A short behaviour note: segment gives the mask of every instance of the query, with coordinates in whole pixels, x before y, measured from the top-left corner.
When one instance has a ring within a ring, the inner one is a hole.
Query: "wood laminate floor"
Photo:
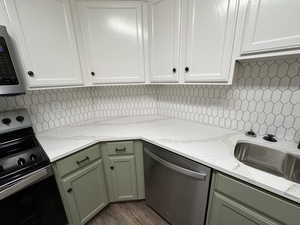
[[[87,225],[169,225],[163,219],[150,208],[146,206],[144,201],[135,202],[119,203],[111,204],[98,214],[95,218],[90,221]]]

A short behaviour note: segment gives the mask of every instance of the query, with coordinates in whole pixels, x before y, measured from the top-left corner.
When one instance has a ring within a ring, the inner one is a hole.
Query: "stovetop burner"
[[[29,116],[26,110],[23,109],[21,110],[5,112],[0,113],[0,120],[2,123],[0,126],[0,186],[20,177],[25,175],[31,172],[39,169],[50,164],[49,160],[35,136]]]

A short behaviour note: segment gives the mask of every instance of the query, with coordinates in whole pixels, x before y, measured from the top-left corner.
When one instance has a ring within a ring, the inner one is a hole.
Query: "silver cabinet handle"
[[[191,177],[197,179],[201,180],[205,180],[207,176],[207,174],[205,173],[201,173],[197,172],[187,169],[181,167],[171,163],[163,159],[162,159],[156,155],[145,149],[144,148],[144,152],[148,155],[153,159],[158,162],[162,165],[177,172]]]
[[[4,199],[4,198],[8,197],[13,194],[26,188],[40,181],[45,179],[53,174],[51,167],[52,166],[48,166],[46,167],[41,169],[37,171],[31,173],[17,180],[10,183],[4,185],[0,187],[0,200]]]

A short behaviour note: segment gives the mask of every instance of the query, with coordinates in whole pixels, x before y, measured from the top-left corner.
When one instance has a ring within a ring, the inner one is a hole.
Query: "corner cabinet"
[[[50,87],[69,86],[69,85],[76,86],[83,84],[81,65],[79,57],[70,6],[69,0],[5,0],[5,4],[10,23],[16,36],[24,70],[23,73],[26,79],[28,88]]]
[[[122,156],[112,156],[108,157],[108,162],[106,166],[106,170],[109,178],[111,186],[110,191],[111,201],[124,201],[133,200],[137,199],[137,181],[135,161],[135,156],[131,155],[127,156],[126,155]]]
[[[207,218],[207,225],[227,225],[231,224],[246,225],[299,225],[300,205],[283,199],[247,184],[226,176],[215,171],[213,182],[211,187],[211,191],[208,215]]]
[[[85,74],[90,77],[91,84],[116,83],[141,83],[145,82],[144,53],[143,32],[142,27],[143,23],[142,18],[142,2],[134,1],[77,1],[73,0],[74,12],[80,27],[79,28],[78,36],[80,36],[85,62]]]
[[[82,225],[89,221],[94,216],[109,203],[108,199],[108,195],[105,175],[102,156],[99,145],[95,145],[81,151],[60,160],[56,161],[53,165],[55,175],[69,222],[70,225]]]
[[[106,190],[105,178],[104,174],[103,163],[101,159],[83,169],[69,176],[62,180],[63,189],[66,194],[66,199],[69,204],[70,210],[73,217],[73,221],[76,221],[75,224],[84,224],[88,221],[94,216],[102,209],[108,204],[108,200]]]
[[[150,82],[179,82],[179,68],[180,38],[181,10],[182,0],[153,0],[149,2],[149,33],[150,63]]]
[[[141,141],[122,141],[120,142],[110,142],[97,144],[78,152],[57,161],[53,163],[54,172],[65,209],[70,225],[81,225],[85,224],[111,202],[114,202],[145,199],[144,180],[143,153],[143,145]]]
[[[111,202],[116,202],[132,200],[143,199],[145,198],[144,189],[143,164],[142,147],[142,143],[139,141],[126,141],[122,142],[113,142],[102,144],[101,147],[103,153],[104,161],[109,193],[109,197]]]
[[[274,51],[300,49],[300,25],[299,27],[300,16],[299,12],[300,6],[300,1],[298,0],[279,1],[259,0],[248,0],[242,5],[241,12],[241,26],[243,29],[241,51],[241,55],[262,53]]]
[[[184,40],[182,52],[182,73],[184,73],[184,82],[230,82],[233,75],[233,68],[231,68],[233,57],[233,50],[235,34],[236,23],[238,11],[238,0],[212,0],[208,1],[194,0],[186,0],[184,6],[184,17],[185,21],[183,25],[183,40]]]

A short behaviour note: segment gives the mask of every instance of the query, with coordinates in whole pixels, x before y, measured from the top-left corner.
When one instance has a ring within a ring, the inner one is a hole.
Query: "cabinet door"
[[[22,59],[24,67],[24,75],[30,88],[58,86],[73,85],[78,85],[82,84],[81,68],[79,58],[74,32],[70,10],[69,0],[5,0],[8,11],[9,17],[17,34],[17,38],[19,42],[19,46],[22,51]],[[34,74],[30,73],[31,70]]]
[[[106,186],[102,160],[99,160],[94,163],[75,173],[67,177],[62,181],[65,194],[69,207],[71,212],[72,220],[75,224],[71,225],[79,225],[84,224],[94,216],[102,209],[106,206],[108,202]]]
[[[181,0],[154,0],[150,2],[149,9],[149,22],[150,64],[150,80],[153,82],[178,82],[179,62],[179,47],[181,12]]]
[[[211,207],[207,225],[230,225],[228,224],[237,225],[284,225],[267,217],[262,214],[260,214],[256,211],[250,209],[245,206],[238,203],[214,191],[212,203]]]
[[[142,82],[145,80],[144,73],[143,39],[142,38],[142,2],[110,1],[81,1],[77,3],[77,12],[80,19],[81,29],[86,55],[87,72],[91,77],[93,83],[119,83]]]
[[[186,3],[186,23],[184,31],[185,41],[183,56],[183,68],[186,82],[225,82],[229,80],[230,72],[230,68],[232,61],[233,44],[234,38],[238,4],[237,5],[237,0],[188,0]]]
[[[122,201],[133,200],[137,199],[137,178],[136,174],[135,155],[125,155],[123,156],[110,156],[107,165],[106,163],[106,167],[108,178],[108,184],[110,185],[109,189],[110,191],[111,201]]]
[[[299,23],[300,19],[300,15],[299,11],[300,7],[300,0],[294,0],[282,1],[278,0],[274,1],[264,0],[250,0],[246,6],[245,18],[242,49],[242,54],[271,51],[286,49],[294,49],[300,47],[300,28]]]

